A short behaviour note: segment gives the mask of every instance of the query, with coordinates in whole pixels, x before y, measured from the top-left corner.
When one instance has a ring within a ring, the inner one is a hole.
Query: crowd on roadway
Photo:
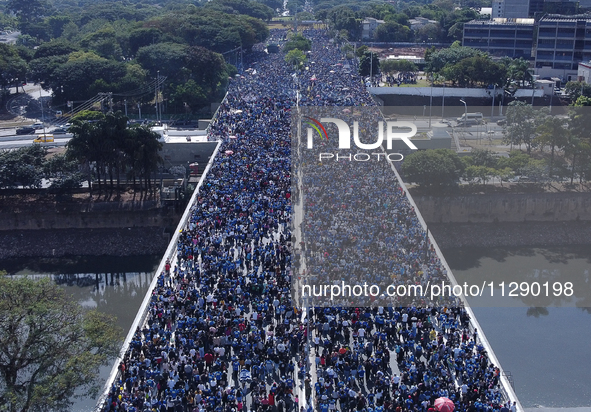
[[[388,172],[385,161],[377,169],[345,167],[353,182],[365,180],[367,187],[376,188],[382,209],[397,212],[389,221],[381,209],[371,213],[372,222],[383,220],[383,228],[372,238],[356,240],[330,232],[331,208],[318,208],[305,197],[315,189],[320,175],[309,167],[306,157],[294,157],[301,167],[301,176],[291,176],[292,128],[290,122],[297,101],[303,106],[373,106],[372,100],[363,87],[355,62],[343,59],[338,46],[330,42],[322,30],[305,31],[314,46],[308,56],[308,70],[291,75],[281,53],[269,54],[256,47],[242,76],[234,79],[210,129],[210,139],[224,141],[191,209],[191,217],[180,235],[175,256],[158,275],[146,322],[135,333],[119,367],[120,373],[101,409],[105,411],[165,411],[169,412],[286,411],[428,412],[436,398],[445,395],[455,402],[457,411],[480,412],[499,411],[503,402],[499,385],[499,369],[490,363],[465,310],[460,307],[430,307],[421,302],[405,307],[373,304],[362,307],[340,300],[340,306],[306,308],[291,299],[291,274],[293,250],[300,249],[309,271],[316,270],[320,259],[330,260],[331,269],[358,270],[347,266],[361,260],[362,251],[378,245],[377,255],[371,255],[384,274],[401,281],[416,277],[417,283],[446,276],[435,253],[425,253],[425,236],[402,189],[383,174]],[[296,243],[291,228],[293,207],[305,208],[301,236]],[[347,240],[350,254],[341,265],[332,259]],[[364,208],[371,195],[349,200],[349,208]],[[353,224],[346,209],[342,209],[337,224]],[[279,43],[286,32],[274,30],[272,42]],[[292,199],[292,177],[300,193]],[[318,245],[308,246],[308,238],[323,240]],[[345,183],[335,182],[337,189],[346,194]],[[377,259],[386,256],[389,260],[377,263]],[[335,178],[334,172],[322,179]]]

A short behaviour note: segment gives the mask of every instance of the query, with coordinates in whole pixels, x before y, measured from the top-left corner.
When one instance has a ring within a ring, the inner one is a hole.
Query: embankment
[[[104,256],[124,256],[154,254],[160,254],[166,249],[170,236],[170,232],[176,226],[181,212],[172,208],[163,208],[156,202],[95,202],[91,203],[29,202],[10,203],[4,200],[0,209],[0,259],[23,257]]]

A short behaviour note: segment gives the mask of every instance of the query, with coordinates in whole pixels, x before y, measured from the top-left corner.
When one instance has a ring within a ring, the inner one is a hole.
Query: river
[[[469,302],[496,355],[504,370],[511,373],[516,393],[524,408],[551,407],[574,408],[587,406],[591,411],[591,369],[588,364],[591,357],[591,309],[571,307],[530,307],[518,298],[496,299],[497,306],[492,306],[490,300],[486,301],[482,298],[468,298]],[[561,278],[579,278],[586,272],[591,271],[591,249],[588,245],[568,247],[536,248],[525,247],[517,248],[472,248],[450,249],[442,251],[459,283],[467,282],[480,284],[484,281],[519,281],[536,273],[560,273]]]
[[[517,302],[518,307],[506,307],[506,301],[499,300],[496,307],[472,299],[471,304],[478,320],[504,369],[511,373],[517,395],[525,408],[548,407],[591,407],[591,369],[588,364],[591,355],[591,310],[571,307],[530,308],[522,302]],[[119,324],[127,334],[159,262],[160,255],[122,258],[102,257],[43,260],[36,259],[0,260],[0,267],[12,273],[51,276],[82,304],[117,316]],[[569,271],[580,272],[591,267],[591,249],[587,246],[563,248],[474,248],[448,249],[443,252],[458,281],[480,282],[484,280],[514,280],[515,276],[525,276],[532,271],[562,271],[567,277]],[[89,412],[94,405],[94,400],[81,400],[75,404],[74,412]],[[106,379],[111,367],[105,367],[100,371]]]

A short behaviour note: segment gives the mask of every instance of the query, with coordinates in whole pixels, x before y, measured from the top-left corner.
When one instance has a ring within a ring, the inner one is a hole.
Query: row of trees
[[[583,182],[591,180],[591,118],[587,104],[591,105],[591,99],[582,96],[571,109],[567,117],[551,116],[545,108],[537,109],[522,102],[512,102],[507,109],[507,124],[504,129],[504,143],[520,149],[524,147],[526,151],[512,150],[507,158],[494,155],[492,151],[474,150],[470,156],[460,157],[450,150],[432,150],[414,153],[406,157],[402,169],[406,180],[424,186],[454,186],[462,180],[474,183],[485,183],[495,177],[502,183],[510,180],[515,177],[538,183],[567,180],[572,184],[577,177]]]
[[[519,146],[524,145],[529,155],[537,148],[541,153],[548,149],[549,157],[547,174],[550,179],[564,176],[565,166],[569,171],[571,184],[576,173],[582,179],[587,180],[591,179],[591,120],[590,113],[591,99],[586,97],[582,96],[571,106],[567,117],[554,116],[549,114],[546,108],[537,109],[523,102],[511,102],[507,112],[507,125],[504,132],[505,143]],[[562,159],[562,155],[568,162],[567,166]]]
[[[467,87],[495,85],[502,87],[515,83],[522,86],[532,79],[529,69],[529,62],[521,58],[517,59],[507,58],[499,60],[494,60],[486,53],[473,48],[461,46],[459,42],[455,42],[451,47],[438,50],[434,48],[428,49],[425,54],[426,67],[425,71],[431,74],[434,80],[444,80],[461,87]]]
[[[103,185],[109,184],[112,191],[115,181],[119,192],[122,177],[132,181],[134,186],[139,182],[141,192],[144,188],[151,189],[151,174],[156,172],[162,161],[160,154],[162,144],[159,140],[159,135],[145,126],[128,127],[128,119],[120,112],[107,114],[97,121],[90,122],[76,119],[70,129],[74,136],[67,144],[66,158],[76,159],[84,168],[90,186],[93,176],[93,171],[97,180],[99,192]]]
[[[484,184],[493,179],[498,179],[501,184],[514,180],[519,181],[519,177],[526,176],[530,182],[541,183],[550,181],[548,170],[548,161],[541,159],[536,159],[519,150],[514,150],[510,152],[508,157],[500,157],[488,150],[474,150],[470,156],[459,157],[454,151],[447,149],[437,149],[412,153],[406,157],[402,166],[402,172],[406,181],[417,184],[422,187],[439,188],[451,188],[462,182]]]
[[[116,182],[118,191],[122,178],[132,182],[135,188],[138,182],[140,191],[151,188],[151,175],[158,170],[162,160],[160,153],[162,146],[158,134],[143,126],[128,127],[127,118],[120,113],[103,115],[95,112],[93,121],[75,120],[70,130],[74,137],[68,142],[66,153],[48,156],[47,148],[40,145],[27,146],[11,151],[0,152],[0,189],[9,189],[18,187],[31,188],[40,188],[44,178],[50,182],[49,189],[58,193],[80,187],[83,180],[87,180],[92,189],[91,183],[96,179],[99,191],[108,185],[112,191]]]

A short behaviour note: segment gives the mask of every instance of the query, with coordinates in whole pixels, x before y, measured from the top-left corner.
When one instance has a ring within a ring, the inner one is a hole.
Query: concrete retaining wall
[[[412,196],[426,221],[436,223],[482,223],[505,222],[520,222],[533,221],[538,222],[579,221],[591,221],[591,193],[538,193],[534,194],[505,194],[454,196]]]

